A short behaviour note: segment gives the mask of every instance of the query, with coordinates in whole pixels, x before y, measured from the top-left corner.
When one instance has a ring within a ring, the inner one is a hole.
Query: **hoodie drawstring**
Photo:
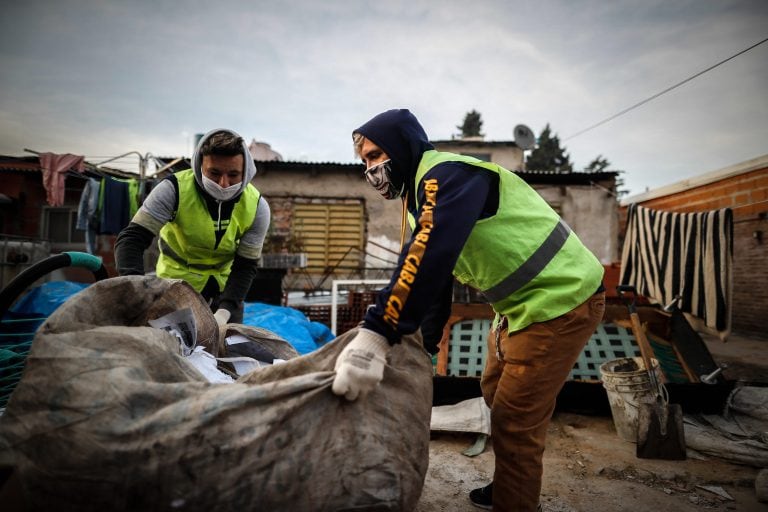
[[[402,202],[401,222],[400,245],[400,251],[402,252],[404,245],[405,241],[407,218],[407,204],[408,192],[406,192]]]

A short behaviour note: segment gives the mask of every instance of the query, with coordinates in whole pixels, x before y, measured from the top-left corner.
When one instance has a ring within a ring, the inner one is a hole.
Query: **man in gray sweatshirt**
[[[205,134],[199,142],[192,158],[192,168],[175,173],[159,183],[150,193],[127,227],[118,234],[115,246],[116,265],[119,275],[144,275],[144,253],[157,235],[160,253],[156,268],[159,277],[185,280],[208,301],[219,323],[242,323],[243,301],[257,272],[257,265],[270,221],[270,206],[251,182],[256,173],[255,164],[242,137],[230,130],[218,129]]]

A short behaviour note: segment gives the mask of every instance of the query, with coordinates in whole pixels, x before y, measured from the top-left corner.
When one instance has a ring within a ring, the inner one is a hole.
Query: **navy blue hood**
[[[393,180],[404,180],[408,189],[412,187],[418,165],[424,152],[435,148],[430,143],[426,133],[416,117],[407,109],[392,109],[377,115],[353,132],[361,134],[374,143],[388,155],[392,162],[392,171],[398,176],[392,176]]]

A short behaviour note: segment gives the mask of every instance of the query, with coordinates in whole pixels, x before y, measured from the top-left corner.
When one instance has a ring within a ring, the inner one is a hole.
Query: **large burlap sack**
[[[159,318],[178,310],[190,308],[195,318],[197,330],[197,345],[203,346],[211,355],[218,356],[223,350],[223,340],[220,336],[218,324],[213,316],[207,303],[189,284],[182,280],[171,280],[148,276],[127,276],[100,281],[83,290],[58,307],[41,326],[38,331],[42,333],[75,333],[104,325],[111,329],[119,327],[144,327],[149,325],[149,321]]]
[[[417,337],[407,337],[391,350],[382,384],[363,400],[350,402],[332,393],[333,366],[337,355],[354,334],[353,330],[312,353],[246,374],[233,384],[209,384],[179,353],[178,340],[170,333],[142,325],[160,303],[174,307],[158,289],[185,288],[149,277],[113,278],[96,283],[65,303],[46,321],[34,339],[24,374],[0,420],[0,462],[14,464],[28,505],[36,510],[161,510],[252,511],[412,510],[419,499],[428,463],[431,400],[431,362]],[[199,312],[204,328],[211,313],[204,309]],[[122,297],[117,302],[105,302],[103,296]],[[208,341],[219,344],[217,332]],[[189,308],[190,297],[179,299]]]

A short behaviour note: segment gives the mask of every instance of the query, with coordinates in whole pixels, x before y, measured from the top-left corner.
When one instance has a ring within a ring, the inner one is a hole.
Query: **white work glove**
[[[385,337],[365,328],[360,328],[357,334],[342,351],[336,359],[335,369],[336,373],[332,387],[332,391],[338,395],[342,395],[348,400],[353,401],[359,397],[363,397],[377,386],[382,379],[387,354],[390,349],[390,345]]]
[[[217,310],[214,314],[214,316],[219,326],[225,326],[231,315],[231,313],[227,310],[222,308]]]

